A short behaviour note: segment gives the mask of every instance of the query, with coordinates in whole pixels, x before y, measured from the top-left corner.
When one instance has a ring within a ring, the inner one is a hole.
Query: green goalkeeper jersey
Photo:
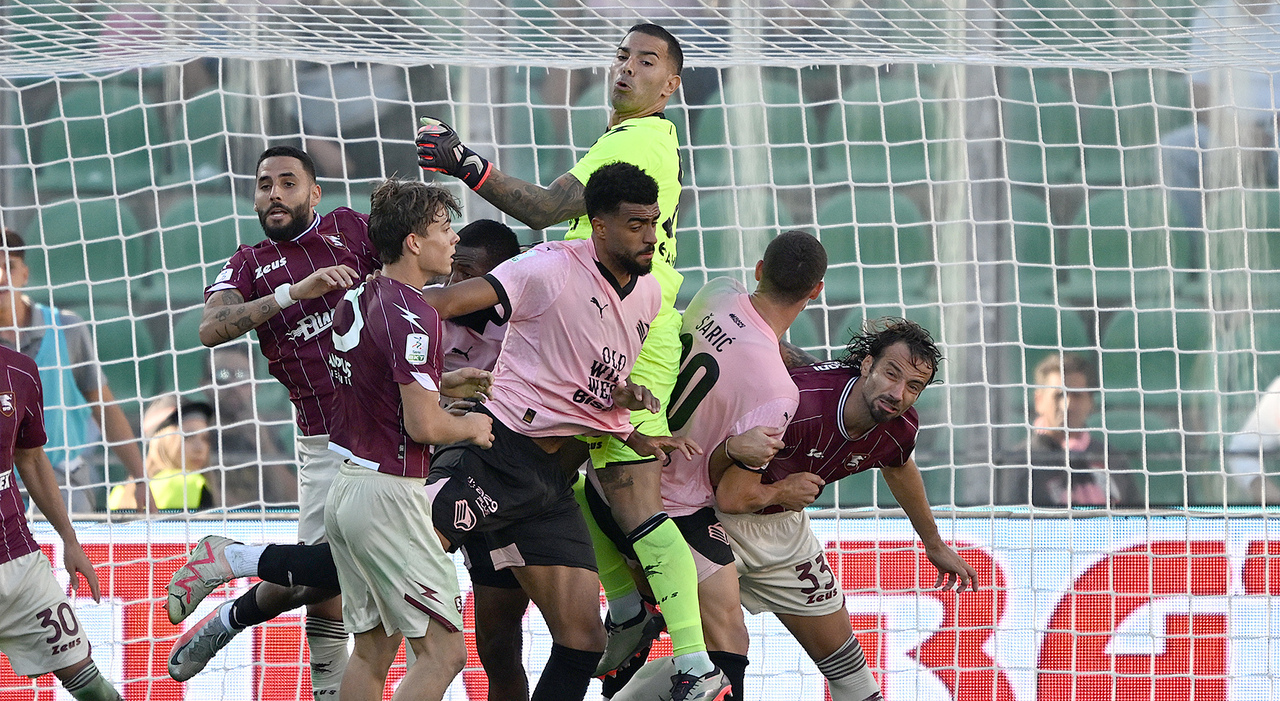
[[[662,286],[664,310],[673,309],[683,276],[675,270],[676,254],[676,228],[682,176],[678,151],[678,140],[674,125],[659,114],[624,121],[601,135],[588,152],[569,172],[584,185],[597,168],[620,160],[637,166],[656,181],[659,189],[658,201],[661,219],[657,234],[657,242],[652,273]],[[591,228],[587,215],[571,222],[566,239],[590,238]]]

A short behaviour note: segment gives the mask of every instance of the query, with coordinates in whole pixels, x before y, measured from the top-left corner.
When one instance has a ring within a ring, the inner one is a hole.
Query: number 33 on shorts
[[[823,553],[819,553],[812,559],[793,566],[801,586],[800,592],[806,596],[808,605],[823,602],[841,594],[833,573],[826,561]]]

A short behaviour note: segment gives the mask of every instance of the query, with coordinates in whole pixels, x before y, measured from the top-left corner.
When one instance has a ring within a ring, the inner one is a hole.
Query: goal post
[[[1165,558],[1173,518],[1206,543],[1237,537],[1264,544],[1248,558],[1275,552],[1252,521],[1237,535],[1226,514],[1263,515],[1280,493],[1272,484],[1280,369],[1280,203],[1276,135],[1280,10],[1239,0],[800,0],[644,0],[631,4],[545,0],[331,0],[310,3],[13,1],[0,8],[0,224],[25,236],[29,299],[85,318],[104,375],[137,435],[152,399],[173,394],[212,401],[239,433],[233,449],[216,439],[209,468],[223,508],[209,514],[164,514],[153,573],[161,571],[184,533],[221,527],[280,536],[277,520],[290,518],[291,408],[249,338],[217,367],[197,336],[203,290],[238,246],[263,239],[252,201],[255,158],[270,143],[302,144],[318,162],[322,212],[341,205],[367,211],[369,193],[385,175],[419,177],[412,143],[418,115],[441,117],[502,171],[545,186],[569,169],[607,125],[605,69],[625,28],[646,19],[668,26],[684,43],[684,81],[665,113],[679,131],[684,185],[677,232],[682,307],[711,276],[734,275],[746,281],[770,237],[792,227],[818,235],[831,257],[824,294],[799,317],[788,338],[823,359],[842,356],[851,332],[867,319],[897,315],[920,322],[937,338],[947,360],[917,405],[922,426],[914,455],[943,528],[1009,566],[1025,546],[996,536],[1007,526],[1033,540],[1043,518],[1071,551],[1052,566],[1077,575],[1074,551],[1124,559],[1092,540],[1105,531],[1089,518],[1110,519],[1150,558]],[[1053,357],[1088,368],[1088,441],[1110,477],[1066,497],[1091,510],[1037,501],[1042,474],[1033,468],[1037,400],[1045,391],[1036,366]],[[852,566],[897,563],[878,549],[911,537],[882,478],[864,473],[827,487],[816,507],[823,534]],[[110,441],[92,435],[82,448],[94,474],[81,489],[98,505],[126,478]],[[532,232],[448,178],[436,178],[464,200],[464,219],[504,218],[526,243],[563,236],[563,226]],[[1012,655],[987,666],[1011,672],[1011,690],[964,699],[1036,698],[1038,658]],[[802,657],[752,667],[753,684],[772,675],[803,680],[805,698],[822,699],[820,678]],[[153,542],[133,514],[79,513],[105,549],[116,532]],[[1042,583],[1009,574],[1010,607]],[[892,684],[931,685],[924,677],[880,668]],[[864,620],[885,635],[892,626],[860,598]],[[249,397],[244,413],[221,406],[228,391]],[[242,656],[256,673],[274,664],[246,647]],[[1017,609],[1033,628],[1051,612]],[[768,626],[752,632],[774,642],[787,635]],[[901,685],[886,698],[915,698]]]

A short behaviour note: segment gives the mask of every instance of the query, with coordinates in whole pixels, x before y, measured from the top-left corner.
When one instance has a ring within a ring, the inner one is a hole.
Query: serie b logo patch
[[[406,340],[405,358],[408,363],[412,365],[421,365],[428,362],[429,337],[424,334],[411,333],[407,335]]]
[[[4,393],[0,393],[0,414],[6,417],[12,417],[14,414],[16,405],[14,392],[6,392]]]

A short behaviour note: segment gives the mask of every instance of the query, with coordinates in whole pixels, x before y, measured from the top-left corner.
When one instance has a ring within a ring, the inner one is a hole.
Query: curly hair
[[[930,385],[938,380],[937,371],[943,358],[929,331],[915,322],[901,318],[885,317],[864,322],[860,333],[855,333],[846,347],[846,355],[839,360],[845,367],[859,367],[865,358],[872,357],[873,363],[881,357],[886,349],[899,342],[907,343],[913,361],[927,363],[932,369],[929,380]]]

